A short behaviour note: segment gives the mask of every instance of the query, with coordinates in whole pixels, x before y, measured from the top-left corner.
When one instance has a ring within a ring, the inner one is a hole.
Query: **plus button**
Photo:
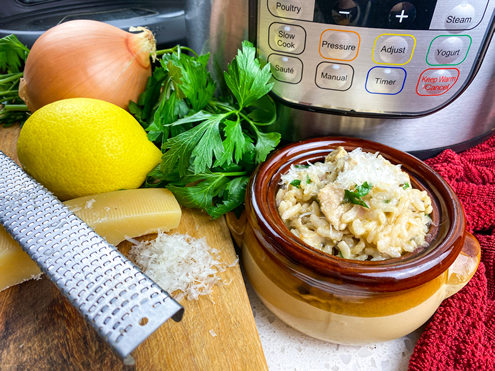
[[[399,23],[403,23],[402,22],[404,18],[408,18],[408,15],[405,15],[404,12],[405,12],[403,8],[400,15],[396,15],[396,18],[399,18]]]

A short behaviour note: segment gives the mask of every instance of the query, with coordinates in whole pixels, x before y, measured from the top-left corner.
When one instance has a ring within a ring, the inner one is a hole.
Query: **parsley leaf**
[[[242,206],[250,174],[280,142],[281,134],[267,131],[266,127],[276,120],[276,108],[273,99],[265,95],[272,89],[270,66],[261,67],[254,46],[248,42],[243,42],[242,48],[229,66],[225,76],[226,85],[230,90],[230,95],[217,98],[214,94],[216,86],[207,69],[209,54],[198,56],[188,48],[176,47],[165,51],[157,52],[163,56],[137,103],[130,102],[130,111],[147,131],[149,139],[162,149],[163,154],[161,163],[149,173],[145,183],[145,187],[165,187],[171,190],[183,206],[203,209],[215,218]],[[195,56],[184,54],[181,50],[190,50]]]
[[[242,51],[239,51],[237,55],[228,67],[228,72],[224,73],[225,82],[237,100],[240,108],[244,108],[265,95],[271,90],[273,83],[268,83],[272,76],[269,63],[261,69],[259,60],[256,57],[256,50],[250,42],[244,41],[242,44]]]
[[[307,175],[306,182],[308,184],[312,183],[311,182],[311,180],[309,176],[310,175]]]
[[[301,180],[297,179],[295,179],[291,181],[290,184],[296,187],[296,188],[300,188]]]
[[[19,42],[15,35],[8,35],[0,40],[0,126],[8,127],[13,125],[18,122],[22,124],[26,121],[30,114],[27,107],[19,96],[19,84],[20,80],[23,76],[23,68],[29,52],[29,49]]]
[[[403,186],[403,188],[404,190],[410,187],[410,184],[407,182],[405,182]]]
[[[365,196],[369,193],[373,186],[372,185],[365,182],[360,186],[356,186],[354,191],[345,190],[344,198],[344,202],[350,203],[362,206],[366,208],[370,207],[360,198]]]

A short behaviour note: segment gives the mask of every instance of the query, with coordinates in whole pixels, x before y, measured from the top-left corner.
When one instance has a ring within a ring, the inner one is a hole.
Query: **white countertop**
[[[268,365],[270,371],[369,371],[373,370],[394,371],[407,371],[408,363],[414,347],[422,332],[422,328],[402,338],[389,342],[364,346],[345,346],[322,341],[308,336],[288,326],[274,315],[261,301],[255,293],[243,271],[243,275],[246,285],[247,291],[263,348]]]

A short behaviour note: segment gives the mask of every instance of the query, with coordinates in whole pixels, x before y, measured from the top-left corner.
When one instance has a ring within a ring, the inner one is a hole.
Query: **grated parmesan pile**
[[[235,266],[238,262],[238,258],[231,264],[221,262],[218,250],[209,246],[204,238],[196,239],[188,235],[176,234],[170,235],[160,232],[155,240],[141,242],[128,238],[134,245],[130,252],[130,256],[139,268],[162,288],[173,296],[179,303],[185,296],[190,300],[197,300],[200,295],[210,295],[214,285],[221,285],[230,283],[224,283],[218,273],[223,272],[228,268]]]

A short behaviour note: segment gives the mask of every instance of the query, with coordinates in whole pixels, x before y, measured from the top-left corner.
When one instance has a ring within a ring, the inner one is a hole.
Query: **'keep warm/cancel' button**
[[[459,76],[459,70],[456,68],[431,68],[423,71],[419,78],[416,90],[418,95],[425,96],[432,96],[441,95],[445,93],[452,88],[457,81]]]

